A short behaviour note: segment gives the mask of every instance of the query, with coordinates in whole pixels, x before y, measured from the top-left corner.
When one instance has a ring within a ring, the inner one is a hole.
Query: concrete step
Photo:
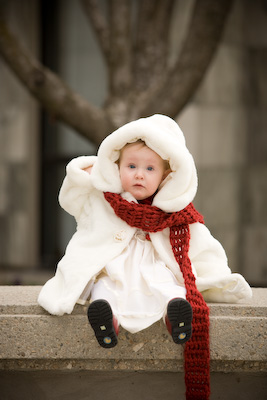
[[[115,348],[107,350],[100,347],[97,343],[92,330],[88,325],[86,313],[87,306],[76,305],[73,314],[60,317],[50,315],[37,304],[37,298],[40,290],[40,286],[0,286],[0,386],[6,382],[4,386],[8,391],[8,383],[12,378],[25,383],[24,374],[38,377],[38,383],[49,377],[58,377],[59,381],[67,374],[69,383],[83,376],[100,381],[104,374],[109,383],[111,378],[122,380],[121,374],[131,380],[126,382],[140,380],[139,373],[155,382],[155,376],[167,384],[173,376],[173,395],[183,387],[183,347],[174,344],[162,321],[141,332],[133,335],[121,329],[118,344]],[[255,288],[251,301],[237,304],[210,304],[210,327],[211,375],[215,377],[214,386],[218,380],[223,384],[226,374],[231,381],[235,375],[243,384],[243,388],[247,395],[258,391],[257,397],[242,397],[242,399],[256,398],[261,400],[261,391],[266,394],[267,350],[267,289]],[[231,400],[230,396],[214,398]],[[154,389],[154,399],[160,391]],[[244,389],[249,383],[252,391]],[[147,400],[151,397],[135,397]],[[238,391],[232,399],[237,400]],[[99,397],[89,397],[95,400]],[[66,388],[62,383],[62,390]]]

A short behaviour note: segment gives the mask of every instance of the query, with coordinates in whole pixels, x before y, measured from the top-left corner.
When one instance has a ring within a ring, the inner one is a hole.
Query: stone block
[[[267,225],[267,210],[266,206],[267,202],[267,165],[262,165],[258,164],[250,167],[245,177],[245,182],[242,193],[243,203],[242,202],[243,212],[242,219],[244,224],[249,225],[253,225],[262,226]]]
[[[178,121],[186,137],[187,145],[195,160],[197,167],[230,167],[234,168],[243,166],[246,162],[247,152],[247,135],[248,129],[245,116],[246,110],[239,107],[234,109],[227,107],[217,107],[205,105],[197,105],[193,103],[187,107],[179,117]]]
[[[229,106],[233,107],[253,103],[253,94],[248,77],[248,73],[250,66],[249,51],[244,47],[235,46],[222,43],[218,49],[214,58],[193,100],[200,104],[207,104],[224,107]]]
[[[119,343],[115,348],[107,350],[99,346],[87,321],[86,306],[76,306],[72,314],[59,317],[49,315],[36,302],[40,287],[36,286],[20,287],[0,286],[0,374],[1,400],[48,399],[82,400],[88,398],[94,400],[126,398],[130,400],[159,400],[166,397],[171,400],[184,397],[185,388],[183,374],[183,348],[173,343],[162,321],[139,333],[132,335],[122,329],[119,336]],[[265,400],[267,361],[266,337],[267,327],[267,302],[266,289],[253,289],[253,298],[249,301],[236,304],[209,304],[210,309],[211,391],[211,400],[250,400],[255,397],[259,400]]]
[[[267,239],[267,225],[260,226],[254,225],[256,226],[248,226],[244,231],[242,246],[242,254],[243,266],[242,266],[244,273],[247,278],[252,284],[266,286],[267,284],[267,245],[266,247]]]
[[[160,400],[164,399],[173,400],[185,400],[185,388],[183,376],[174,372],[136,371],[125,372],[121,371],[108,372],[104,371],[55,371],[0,371],[1,400],[70,400],[101,400],[105,399],[112,400],[124,399],[131,400]],[[266,376],[260,374],[232,372],[228,374],[212,373],[211,378],[211,385],[212,389],[210,400],[249,400],[253,399],[266,400]]]
[[[76,305],[73,314],[60,317],[50,315],[37,304],[37,297],[41,287],[35,286],[18,287],[2,286],[0,290],[0,311],[1,333],[0,368],[15,369],[27,368],[44,369],[72,369],[81,368],[93,370],[145,370],[168,371],[183,371],[183,351],[182,346],[175,346],[162,321],[157,323],[145,330],[133,335],[122,329],[119,338],[119,343],[115,348],[106,350],[100,347],[97,343],[92,330],[88,325],[86,313],[87,306]],[[266,342],[266,310],[267,304],[266,289],[253,289],[254,296],[250,301],[236,304],[209,304],[211,323],[211,368],[215,371],[254,370],[261,371],[266,368],[267,355]]]
[[[198,173],[199,179],[199,186],[196,198],[194,202],[197,208],[204,216],[206,225],[211,229],[214,227],[218,228],[227,227],[235,228],[239,218],[239,201],[240,179],[238,171],[234,171],[230,169],[217,168],[211,169],[200,168]]]
[[[260,108],[252,107],[249,112],[250,112],[250,118],[248,126],[248,146],[247,153],[248,165],[252,168],[256,165],[266,168],[267,152],[267,137],[266,133],[267,129],[267,114],[262,112],[264,108]]]
[[[212,226],[210,230],[212,235],[221,243],[225,250],[228,260],[228,264],[232,272],[238,272],[242,274],[244,273],[242,263],[240,266],[240,255],[238,251],[238,247],[240,239],[240,233],[237,228],[230,226],[216,227]]]

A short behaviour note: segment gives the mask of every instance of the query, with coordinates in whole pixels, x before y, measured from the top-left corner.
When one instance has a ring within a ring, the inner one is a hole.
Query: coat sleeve
[[[91,177],[89,173],[82,169],[92,166],[95,162],[97,158],[96,156],[83,156],[81,157],[77,157],[70,161],[66,168],[66,175],[59,193],[59,202],[62,208],[77,219],[78,219],[81,213],[84,204],[90,193],[93,188]]]
[[[190,226],[190,233],[191,237],[189,254],[194,271],[196,275],[196,283],[198,288],[202,293],[206,301],[223,302],[235,302],[242,299],[249,299],[252,295],[252,291],[245,279],[239,273],[232,273],[228,265],[228,262],[226,254],[220,242],[213,237],[207,227],[200,223],[195,223]]]

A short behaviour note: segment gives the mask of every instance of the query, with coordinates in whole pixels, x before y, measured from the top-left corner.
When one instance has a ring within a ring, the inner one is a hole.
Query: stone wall
[[[267,208],[267,118],[266,114],[267,98],[267,10],[262,1],[236,0],[226,27],[221,45],[197,93],[192,101],[179,116],[178,121],[185,132],[188,144],[197,164],[199,179],[199,189],[195,202],[199,210],[204,214],[206,223],[215,237],[219,239],[225,248],[232,271],[240,271],[252,285],[267,285]]]
[[[251,284],[258,286],[267,285],[267,207],[267,118],[266,114],[267,94],[267,11],[262,0],[235,0],[221,43],[210,67],[196,95],[179,116],[178,121],[185,133],[188,146],[195,159],[199,177],[199,189],[195,202],[198,209],[204,214],[206,223],[213,235],[219,239],[225,247],[231,269],[242,273]],[[20,266],[33,267],[38,265],[39,260],[38,237],[40,229],[40,215],[38,195],[40,166],[38,162],[40,133],[37,107],[2,61],[0,61],[0,265],[9,267]],[[80,4],[70,1],[58,1],[62,10],[59,23],[61,38],[59,62],[62,74],[69,84],[98,105],[105,91],[104,69],[96,55],[96,49],[91,37],[85,44],[80,43],[85,34],[90,35],[85,19],[81,17]],[[21,2],[13,0],[7,2],[10,21],[14,30],[34,53],[38,54],[38,1],[28,0]],[[177,40],[181,46],[194,0],[180,0],[177,4],[176,17],[177,21],[172,32],[173,45],[177,47]],[[77,152],[84,148],[84,142],[67,129],[60,126],[63,137],[61,152],[65,156],[70,148]],[[64,212],[59,215],[60,247],[64,248],[74,226]],[[88,63],[88,57],[92,57],[95,63]],[[20,281],[26,282],[21,274]],[[86,54],[86,45],[90,50]],[[95,97],[90,97],[91,93],[95,93]]]

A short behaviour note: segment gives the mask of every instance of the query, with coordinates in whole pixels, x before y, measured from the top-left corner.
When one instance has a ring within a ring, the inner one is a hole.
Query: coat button
[[[118,242],[119,242],[123,241],[126,237],[126,231],[122,230],[118,232],[117,232],[114,237],[114,240]]]

